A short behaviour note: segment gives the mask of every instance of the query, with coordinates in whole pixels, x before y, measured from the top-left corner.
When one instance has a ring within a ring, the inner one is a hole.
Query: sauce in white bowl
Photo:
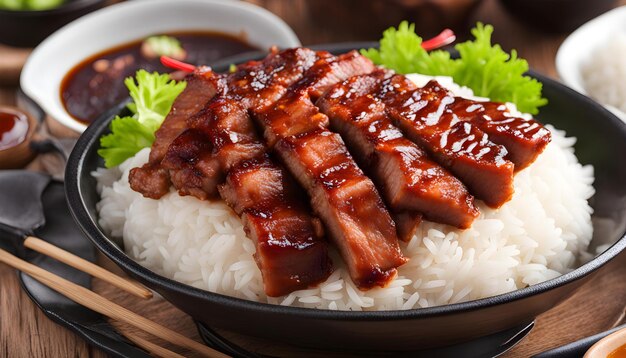
[[[67,25],[49,37],[35,49],[25,65],[20,78],[20,85],[25,94],[35,101],[52,118],[77,132],[83,132],[87,125],[73,118],[64,107],[60,93],[63,79],[69,71],[87,58],[117,46],[140,40],[155,34],[171,33],[191,31],[213,31],[245,38],[252,47],[266,49],[272,46],[285,47],[299,46],[300,42],[293,32],[282,20],[266,10],[250,4],[233,1],[207,0],[135,0],[114,5],[85,16]]]

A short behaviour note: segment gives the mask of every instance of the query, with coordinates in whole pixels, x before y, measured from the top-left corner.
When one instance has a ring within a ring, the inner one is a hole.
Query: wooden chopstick
[[[122,334],[131,341],[138,346],[142,348],[151,354],[158,357],[169,358],[185,358],[185,357],[167,349],[163,347],[157,345],[136,335],[129,332],[126,332]]]
[[[133,312],[101,296],[96,293],[21,259],[4,250],[0,249],[0,262],[3,262],[14,268],[26,273],[38,281],[78,303],[110,318],[126,323],[176,345],[190,349],[209,357],[224,358],[229,356],[171,330],[159,324]]]
[[[113,285],[135,296],[145,299],[150,299],[153,295],[151,291],[139,283],[132,280],[121,277],[97,265],[40,239],[29,235],[24,242],[24,246],[38,252],[51,257],[70,266],[96,277]]]

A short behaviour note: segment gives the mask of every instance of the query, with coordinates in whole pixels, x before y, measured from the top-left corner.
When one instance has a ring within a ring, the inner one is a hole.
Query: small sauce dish
[[[31,161],[34,157],[35,153],[30,146],[37,124],[33,117],[22,111],[14,107],[0,106],[0,169],[15,169],[23,167]]]
[[[584,356],[584,358],[626,358],[626,327],[609,335],[596,343],[588,350]]]

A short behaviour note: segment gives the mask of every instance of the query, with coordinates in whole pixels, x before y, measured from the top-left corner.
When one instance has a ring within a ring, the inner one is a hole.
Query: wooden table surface
[[[623,316],[626,302],[626,251],[603,268],[601,272],[567,301],[537,319],[535,328],[526,339],[505,356],[509,357],[524,357],[608,329]],[[105,357],[103,353],[89,346],[73,333],[47,319],[34,305],[20,288],[15,271],[0,263],[0,357]],[[547,34],[532,29],[511,18],[495,0],[486,0],[471,14],[469,24],[478,20],[495,25],[494,40],[507,49],[516,48],[521,56],[527,59],[533,68],[550,76],[556,77],[554,58],[558,47],[566,34]],[[318,23],[311,13],[304,0],[248,0],[265,7],[282,17],[292,26],[305,45],[335,41],[362,40],[378,40],[364,35],[365,31],[334,32]],[[157,302],[149,306],[135,300],[98,282],[94,282],[94,289],[142,314],[150,317],[185,334],[197,338],[195,329],[190,319],[164,301]],[[0,87],[0,104],[15,104],[15,86]],[[0,58],[10,56],[18,60],[25,56],[24,52],[15,53],[0,47]],[[0,82],[16,78],[15,74],[0,73]],[[329,17],[333,12],[333,7],[329,6]],[[617,4],[626,4],[626,0],[621,0]]]

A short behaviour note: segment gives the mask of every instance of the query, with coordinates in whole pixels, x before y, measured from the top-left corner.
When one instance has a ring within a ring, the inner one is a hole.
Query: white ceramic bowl
[[[564,83],[570,87],[583,94],[588,95],[585,89],[582,74],[582,68],[585,63],[590,60],[594,53],[594,48],[604,45],[609,41],[618,33],[626,33],[626,6],[621,6],[606,13],[586,23],[568,36],[558,50],[556,58],[556,65],[558,73]],[[603,104],[606,108],[610,110],[626,122],[626,114],[613,106]],[[626,81],[625,77],[622,81]]]
[[[211,0],[136,0],[115,5],[100,10],[83,17],[67,25],[50,36],[35,49],[24,66],[20,79],[20,85],[25,94],[35,101],[51,117],[66,126],[78,132],[84,131],[86,125],[75,120],[66,111],[61,101],[60,92],[61,83],[67,72],[87,57],[115,46],[141,39],[153,34],[181,31],[199,30],[214,31],[236,35],[245,34],[249,43],[262,49],[275,45],[279,47],[293,47],[301,45],[295,33],[282,20],[265,9],[246,3],[235,1]]]

